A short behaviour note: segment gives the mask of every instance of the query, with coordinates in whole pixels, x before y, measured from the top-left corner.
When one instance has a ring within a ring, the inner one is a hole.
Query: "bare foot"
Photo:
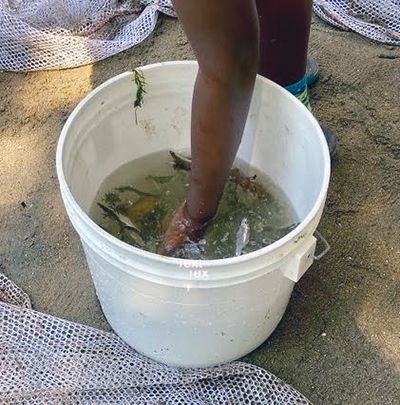
[[[180,207],[171,220],[164,236],[164,239],[158,250],[158,254],[169,256],[173,255],[178,250],[182,248],[186,242],[195,240],[199,238],[202,232],[209,221],[201,221],[191,218],[187,211],[186,204],[186,200]]]

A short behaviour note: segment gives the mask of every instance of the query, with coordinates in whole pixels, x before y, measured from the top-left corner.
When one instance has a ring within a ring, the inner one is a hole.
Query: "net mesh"
[[[160,11],[173,17],[174,13],[170,0],[0,0],[0,69],[10,71],[30,71],[69,68],[91,63],[103,59],[134,46],[144,40],[154,29]],[[352,30],[374,40],[394,45],[400,45],[400,0],[314,0],[314,11],[323,19],[339,28]]]
[[[182,369],[169,367],[155,362],[137,353],[114,334],[33,311],[28,296],[4,276],[0,274],[0,381],[0,396],[2,404],[27,404],[80,403],[113,404],[131,403],[138,404],[247,404],[302,405],[311,404],[305,397],[273,375],[258,367],[241,362],[236,362],[208,369]]]
[[[0,69],[10,71],[27,71],[68,68],[91,63],[108,57],[131,47],[141,42],[154,31],[159,11],[174,16],[173,9],[169,0],[0,0]]]
[[[108,57],[131,47],[144,40],[155,28],[159,11],[174,16],[171,0],[0,0],[0,69],[11,71],[27,71],[68,68],[88,64]],[[400,0],[314,0],[314,10],[322,19],[339,28],[352,30],[373,40],[400,46]]]
[[[314,10],[317,15],[329,23],[339,28],[354,31],[366,37],[376,41],[393,45],[400,45],[400,0],[314,0]]]

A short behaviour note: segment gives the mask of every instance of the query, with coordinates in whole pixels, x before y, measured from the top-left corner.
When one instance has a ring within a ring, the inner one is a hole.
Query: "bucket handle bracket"
[[[323,236],[317,231],[315,231],[314,235],[312,235],[299,247],[294,256],[283,268],[283,273],[285,277],[297,283],[315,260],[319,260],[327,254],[331,248],[329,244]],[[316,254],[317,242],[321,242],[324,247],[321,253]]]
[[[320,232],[316,230],[314,234],[317,240],[318,241],[319,241],[324,245],[324,249],[320,253],[316,255],[314,253],[314,260],[318,260],[317,261],[321,259],[330,251],[331,247],[330,245]]]

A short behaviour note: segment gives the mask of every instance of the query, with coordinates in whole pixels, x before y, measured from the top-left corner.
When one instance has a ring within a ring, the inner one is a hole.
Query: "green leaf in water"
[[[133,230],[138,233],[140,233],[140,231],[138,227],[134,224],[132,222],[129,218],[122,214],[116,212],[115,210],[100,203],[96,204],[103,210],[104,216],[116,221],[126,228],[132,229]]]

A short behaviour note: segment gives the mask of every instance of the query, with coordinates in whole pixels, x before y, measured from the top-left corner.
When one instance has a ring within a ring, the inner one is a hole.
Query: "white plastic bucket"
[[[130,161],[153,152],[169,149],[189,149],[191,99],[197,67],[196,62],[169,62],[142,67],[147,84],[144,106],[138,110],[138,125],[135,121],[133,106],[136,90],[132,73],[125,73],[111,79],[93,91],[76,107],[63,128],[57,151],[57,171],[63,200],[69,217],[81,239],[100,303],[107,319],[116,333],[136,350],[158,361],[176,366],[193,367],[206,367],[236,359],[250,352],[267,339],[279,322],[286,308],[294,285],[313,262],[316,241],[313,234],[320,220],[327,192],[330,173],[330,159],[324,136],[316,120],[298,100],[271,81],[258,77],[250,112],[239,154],[240,158],[270,176],[283,190],[291,201],[302,224],[279,241],[258,251],[235,258],[207,261],[188,261],[160,256],[130,246],[109,235],[93,222],[87,214],[102,181],[117,168]]]

